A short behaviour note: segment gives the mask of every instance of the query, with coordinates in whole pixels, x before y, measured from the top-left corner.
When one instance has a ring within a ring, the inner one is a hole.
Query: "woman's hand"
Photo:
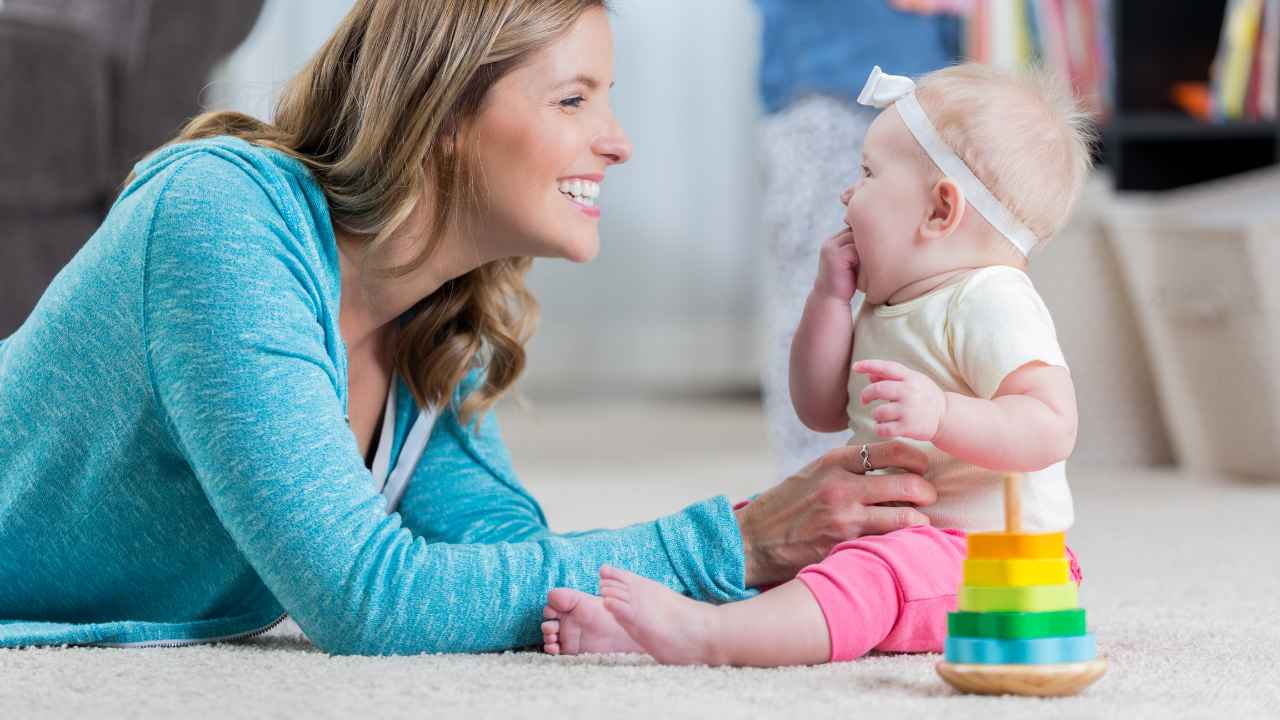
[[[801,568],[822,561],[835,545],[866,535],[877,535],[916,525],[929,525],[929,518],[912,507],[881,507],[876,504],[901,500],[920,506],[934,503],[937,490],[920,476],[927,468],[927,458],[921,450],[899,442],[883,442],[866,446],[871,469],[900,468],[906,471],[900,474],[868,476],[859,445],[835,448],[736,512],[744,547],[746,588],[791,580]]]

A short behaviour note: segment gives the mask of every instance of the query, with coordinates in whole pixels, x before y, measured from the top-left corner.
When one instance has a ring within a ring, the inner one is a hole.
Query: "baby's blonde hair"
[[[947,67],[927,74],[917,79],[917,99],[944,140],[997,199],[1027,226],[1037,239],[1037,247],[1061,230],[1076,207],[1092,164],[1092,149],[1098,138],[1090,116],[1072,96],[1065,83],[1050,71],[1040,66],[1009,68],[970,62]],[[930,161],[934,177],[931,186],[944,176]]]

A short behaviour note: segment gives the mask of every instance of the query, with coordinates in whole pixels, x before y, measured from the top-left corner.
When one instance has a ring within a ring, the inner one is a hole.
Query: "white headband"
[[[1026,256],[1036,245],[1036,237],[1021,221],[995,198],[945,142],[926,115],[915,97],[916,85],[910,78],[885,74],[876,65],[858,98],[860,104],[882,108],[895,104],[905,124],[926,152],[944,174],[958,183],[970,204]]]

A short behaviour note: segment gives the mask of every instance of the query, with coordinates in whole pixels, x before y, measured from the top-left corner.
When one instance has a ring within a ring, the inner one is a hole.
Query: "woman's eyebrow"
[[[594,77],[584,74],[580,74],[573,78],[557,85],[554,89],[559,89],[570,85],[579,84],[585,85],[588,89],[593,90],[598,88],[601,84]],[[610,83],[611,88],[614,83]]]

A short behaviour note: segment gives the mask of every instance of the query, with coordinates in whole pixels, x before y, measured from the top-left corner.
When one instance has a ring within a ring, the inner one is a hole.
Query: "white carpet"
[[[0,718],[340,717],[543,718],[860,718],[1280,718],[1280,487],[1166,472],[1070,469],[1079,520],[1069,539],[1085,566],[1081,600],[1113,670],[1096,685],[1076,697],[1050,700],[962,696],[943,684],[933,671],[938,655],[881,655],[832,666],[772,670],[667,668],[634,656],[556,658],[532,653],[386,658],[328,657],[311,646],[292,623],[246,644],[143,650],[63,648],[0,650]],[[739,497],[769,484],[758,407],[747,403],[704,403],[692,405],[539,406],[539,423],[504,410],[504,425],[523,478],[546,504],[553,527],[564,530],[642,520],[719,491]]]

